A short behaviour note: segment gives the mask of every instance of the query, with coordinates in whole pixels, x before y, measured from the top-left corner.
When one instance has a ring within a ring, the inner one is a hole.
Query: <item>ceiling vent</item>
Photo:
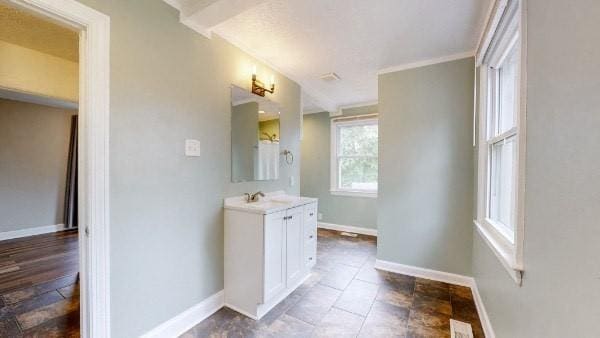
[[[335,73],[331,72],[331,73],[324,74],[320,76],[321,79],[328,82],[331,82],[340,80],[340,77]]]

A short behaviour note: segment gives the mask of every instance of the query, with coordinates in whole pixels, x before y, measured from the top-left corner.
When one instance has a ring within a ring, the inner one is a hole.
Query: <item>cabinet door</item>
[[[264,264],[263,303],[267,302],[270,298],[276,295],[286,287],[285,272],[285,248],[286,216],[285,211],[266,215],[264,221]]]
[[[288,287],[302,277],[303,267],[303,220],[302,222],[303,214],[303,207],[297,207],[287,210],[286,233],[286,245],[287,257],[286,261],[287,279]]]

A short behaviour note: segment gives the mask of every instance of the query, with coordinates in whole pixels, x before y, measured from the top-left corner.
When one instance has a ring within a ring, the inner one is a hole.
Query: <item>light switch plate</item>
[[[196,157],[200,156],[201,149],[200,148],[200,142],[199,140],[191,139],[186,139],[185,142],[185,155],[188,156]]]

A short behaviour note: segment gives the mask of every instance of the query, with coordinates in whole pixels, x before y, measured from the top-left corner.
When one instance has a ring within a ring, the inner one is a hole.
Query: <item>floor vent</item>
[[[358,235],[354,233],[344,232],[339,233],[343,236],[352,237],[357,237]]]
[[[470,324],[463,322],[450,319],[451,337],[452,338],[473,338],[472,328]]]

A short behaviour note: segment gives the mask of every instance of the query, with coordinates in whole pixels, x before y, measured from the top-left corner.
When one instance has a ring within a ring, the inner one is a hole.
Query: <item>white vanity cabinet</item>
[[[225,228],[224,237],[225,241],[224,262],[225,305],[234,310],[254,319],[259,319],[294,290],[309,276],[311,267],[316,263],[316,223],[317,199],[290,196],[282,202],[273,202],[268,199],[262,202],[251,203],[241,202],[237,198],[225,199]]]

